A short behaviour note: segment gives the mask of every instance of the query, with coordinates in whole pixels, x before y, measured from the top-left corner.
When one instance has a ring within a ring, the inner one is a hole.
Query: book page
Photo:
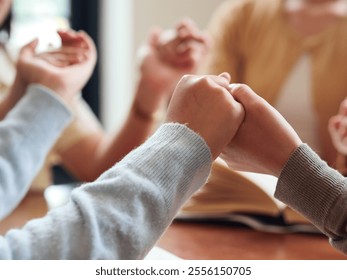
[[[273,196],[275,192],[278,179],[274,176],[263,174],[247,172],[241,172],[232,170],[222,161],[217,161],[213,164],[210,176],[207,182],[183,207],[176,218],[182,219],[206,220],[238,222],[258,230],[274,232],[317,232],[317,229],[312,225],[300,214],[291,209]]]
[[[244,176],[248,179],[253,182],[271,197],[276,204],[280,209],[285,209],[286,205],[274,197],[275,192],[278,179],[274,176],[265,174],[246,172],[236,171],[239,173]]]
[[[219,162],[214,162],[211,173],[207,183],[192,197],[182,209],[179,215],[187,217],[196,215],[200,217],[205,215],[206,217],[233,213],[255,213],[274,216],[279,216],[281,211],[277,203],[272,196],[268,195],[268,193],[258,186],[255,177],[251,179],[239,172],[235,172]],[[273,184],[273,179],[270,183],[270,178],[262,178],[261,184]]]

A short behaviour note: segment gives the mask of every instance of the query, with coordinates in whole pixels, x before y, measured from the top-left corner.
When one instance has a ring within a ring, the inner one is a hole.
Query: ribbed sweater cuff
[[[72,116],[71,111],[67,108],[62,99],[49,89],[43,86],[37,84],[33,84],[29,86],[25,95],[9,113],[7,119],[20,119],[26,121],[28,129],[30,128],[30,133],[25,136],[29,135],[36,139],[51,137],[55,138],[57,133],[61,133],[62,129],[71,121]]]
[[[212,159],[210,150],[204,139],[184,125],[171,123],[162,125],[151,138],[138,149],[136,151],[137,156],[140,155],[142,161],[141,168],[136,172],[142,172],[145,174],[158,185],[162,187],[162,192],[168,206],[170,212],[169,216],[172,216],[185,201],[200,187],[205,183],[211,170]],[[173,185],[178,186],[174,192]],[[128,157],[132,157],[131,153]]]
[[[343,191],[345,187],[343,183],[344,178],[339,173],[332,169],[323,161],[319,157],[308,145],[303,144],[292,154],[281,173],[277,185],[275,196],[277,198],[295,210],[299,211],[310,220],[318,227],[323,230],[326,218],[338,197]]]

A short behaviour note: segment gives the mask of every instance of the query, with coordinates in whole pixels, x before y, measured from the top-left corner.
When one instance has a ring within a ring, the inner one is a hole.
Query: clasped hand
[[[44,86],[50,89],[59,95],[68,102],[79,93],[89,79],[93,71],[96,61],[96,48],[91,38],[84,31],[76,32],[71,30],[69,31],[62,31],[58,32],[62,42],[62,46],[58,49],[36,54],[36,48],[38,43],[37,39],[28,44],[21,49],[17,65],[17,74],[15,83],[24,89],[30,84],[36,83]]]
[[[262,98],[246,85],[236,84],[229,85],[230,81],[230,74],[224,73],[218,76],[184,76],[177,86],[168,109],[167,122],[177,122],[185,124],[201,136],[210,148],[214,160],[220,155],[232,169],[270,174],[278,177],[290,156],[302,143],[295,131],[279,113]]]

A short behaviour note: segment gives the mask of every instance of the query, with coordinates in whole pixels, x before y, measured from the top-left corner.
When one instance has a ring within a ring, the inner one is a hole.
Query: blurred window
[[[36,37],[40,38],[40,43],[39,47],[44,48],[49,44],[58,45],[59,41],[55,31],[59,29],[65,29],[69,27],[70,9],[70,0],[13,0],[13,16],[11,42],[15,45],[20,46],[26,43]]]

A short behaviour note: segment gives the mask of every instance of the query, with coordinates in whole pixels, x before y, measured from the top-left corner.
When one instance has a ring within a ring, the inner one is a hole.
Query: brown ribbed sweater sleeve
[[[347,231],[346,227],[347,221],[347,179],[335,170],[331,168],[314,152],[304,143],[292,154],[281,173],[276,188],[275,197],[283,202],[306,217],[330,238],[332,245],[347,255]]]

